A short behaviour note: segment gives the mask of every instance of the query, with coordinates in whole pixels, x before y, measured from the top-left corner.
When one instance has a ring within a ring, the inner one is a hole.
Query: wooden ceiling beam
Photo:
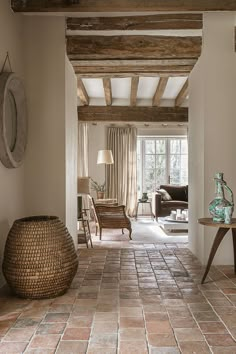
[[[78,106],[78,121],[95,122],[156,122],[170,122],[183,123],[188,122],[188,109],[180,107],[142,107],[138,106],[134,107],[126,106],[88,106]]]
[[[169,77],[161,77],[158,83],[156,91],[153,97],[152,104],[154,106],[159,106],[161,99],[163,95],[168,82]]]
[[[190,74],[192,67],[187,70],[185,71],[180,70],[172,71],[171,69],[164,71],[155,71],[155,70],[151,72],[148,71],[128,72],[121,73],[117,72],[100,72],[95,70],[94,72],[92,71],[89,72],[85,71],[77,70],[77,68],[74,68],[76,73],[77,77],[82,78],[95,78],[99,79],[108,78],[122,78],[143,77],[186,77]]]
[[[112,104],[112,93],[111,82],[110,78],[103,78],[103,83],[105,98],[106,104],[107,106],[111,106]]]
[[[67,51],[68,57],[72,60],[105,60],[124,59],[122,60],[139,59],[145,60],[152,59],[197,59],[201,54],[202,38],[198,36],[189,36],[185,37],[175,36],[150,36],[146,35],[116,36],[92,36],[86,35],[80,36],[77,35],[73,36],[67,36]]]
[[[150,12],[155,11],[186,12],[191,11],[236,11],[236,4],[235,0],[190,0],[181,0],[183,1],[175,0],[148,0],[150,1],[142,0],[104,0],[102,1],[94,0],[20,0],[11,0],[12,9],[16,12],[130,12],[134,11],[138,12],[142,12],[146,11]]]
[[[176,107],[180,107],[186,98],[188,94],[189,85],[188,84],[188,79],[187,79],[180,91],[175,100],[175,105]]]
[[[130,101],[130,105],[132,106],[136,106],[137,96],[139,80],[139,77],[132,77],[131,80],[131,84]]]
[[[85,105],[89,105],[89,97],[86,90],[81,78],[77,78],[78,95],[80,99],[82,104]]]
[[[167,29],[172,30],[195,29],[202,29],[203,25],[202,14],[156,14],[158,15],[132,16],[104,17],[71,17],[67,19],[67,30],[94,31],[127,30],[165,30]]]

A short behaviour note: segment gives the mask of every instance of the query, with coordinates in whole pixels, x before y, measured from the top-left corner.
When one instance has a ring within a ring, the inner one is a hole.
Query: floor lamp
[[[83,199],[86,195],[90,195],[91,191],[91,184],[90,177],[78,177],[77,184],[77,218],[80,220],[83,207],[83,202],[86,203]]]
[[[102,164],[109,165],[114,163],[113,154],[112,156],[112,151],[110,150],[99,150],[98,153],[97,160],[97,164]],[[105,177],[105,181],[106,183],[106,179]],[[105,196],[101,197],[101,198],[105,198],[103,197]],[[106,171],[105,171],[106,173],[108,172]],[[103,194],[104,196],[104,193]]]

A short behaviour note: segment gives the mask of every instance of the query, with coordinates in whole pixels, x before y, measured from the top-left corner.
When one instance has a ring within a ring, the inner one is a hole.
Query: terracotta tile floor
[[[205,285],[200,285],[203,269],[197,260],[183,244],[133,244],[125,248],[107,248],[79,249],[80,262],[78,272],[68,292],[63,296],[54,299],[33,301],[18,298],[4,292],[0,297],[0,353],[65,353],[111,354],[115,353],[126,354],[156,354],[193,353],[197,354],[212,353],[217,354],[236,353],[236,277],[231,266],[212,267]]]

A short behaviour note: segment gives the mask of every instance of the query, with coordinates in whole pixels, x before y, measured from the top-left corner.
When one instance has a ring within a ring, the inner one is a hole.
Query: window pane
[[[156,153],[159,154],[165,154],[166,152],[166,140],[162,139],[158,139],[157,141],[156,139]]]
[[[143,192],[150,192],[154,191],[155,185],[155,170],[153,169],[146,169],[144,173],[144,188]]]
[[[187,139],[183,139],[181,142],[181,153],[183,154],[187,154],[188,152]]]
[[[155,154],[155,141],[153,140],[146,140],[145,143],[145,154]]]
[[[180,139],[171,139],[170,142],[170,153],[173,154],[180,153]]]
[[[141,152],[141,139],[137,139],[137,154],[139,155]]]
[[[180,163],[181,159],[179,155],[171,155],[170,160],[170,183],[173,184],[180,184],[180,179],[181,165]]]
[[[155,155],[145,155],[145,169],[150,169],[150,168],[154,169],[155,167]]]

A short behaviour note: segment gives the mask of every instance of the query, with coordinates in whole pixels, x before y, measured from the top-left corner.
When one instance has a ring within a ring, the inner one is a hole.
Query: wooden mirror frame
[[[0,159],[4,166],[8,168],[14,168],[19,167],[22,162],[24,154],[26,149],[27,139],[27,123],[26,104],[25,93],[24,88],[22,82],[14,73],[9,72],[0,74]],[[9,145],[7,138],[7,119],[12,119],[12,117],[7,117],[7,111],[6,107],[7,103],[7,97],[10,93],[12,97],[13,97],[16,111],[16,135],[13,148],[11,149]]]

